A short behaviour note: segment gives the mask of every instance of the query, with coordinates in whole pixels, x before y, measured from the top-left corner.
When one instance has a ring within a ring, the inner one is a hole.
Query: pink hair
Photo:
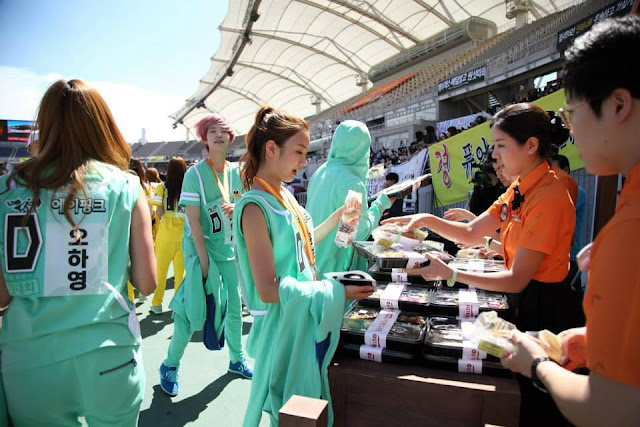
[[[207,116],[203,118],[195,124],[196,133],[202,144],[208,149],[206,142],[208,129],[212,126],[217,125],[223,128],[229,134],[231,143],[235,138],[235,133],[230,123],[227,119],[220,115],[216,114],[212,114]]]

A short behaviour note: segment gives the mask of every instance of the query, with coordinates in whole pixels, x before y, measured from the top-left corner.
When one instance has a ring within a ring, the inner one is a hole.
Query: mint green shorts
[[[136,426],[142,401],[144,396],[145,378],[139,346],[113,346],[101,348],[57,363],[31,369],[12,372],[2,371],[2,377],[9,416],[15,426],[80,426],[79,417],[84,417],[89,426]]]

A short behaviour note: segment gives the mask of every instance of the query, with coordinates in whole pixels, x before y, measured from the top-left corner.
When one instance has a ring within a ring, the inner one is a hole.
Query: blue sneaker
[[[168,366],[162,363],[159,370],[160,372],[160,384],[163,391],[170,396],[177,396],[179,390],[178,379],[178,366]]]
[[[252,369],[248,366],[244,357],[241,357],[239,361],[235,362],[230,362],[228,371],[231,373],[237,374],[247,379],[252,379],[253,375]]]

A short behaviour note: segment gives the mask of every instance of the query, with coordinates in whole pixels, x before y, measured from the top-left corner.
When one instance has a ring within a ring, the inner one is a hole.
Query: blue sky
[[[209,70],[211,57],[217,49],[220,41],[218,27],[226,15],[229,0],[186,0],[181,2],[162,0],[109,0],[0,0],[0,119],[34,119],[39,100],[48,86],[59,78],[80,78],[95,86],[107,100],[121,129],[129,142],[138,141],[143,127],[147,128],[147,140],[154,141],[185,138],[184,127],[172,130],[171,121],[167,116],[180,108],[184,101],[196,91],[199,81]]]

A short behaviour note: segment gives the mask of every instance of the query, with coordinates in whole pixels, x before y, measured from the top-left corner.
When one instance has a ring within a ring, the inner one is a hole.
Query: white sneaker
[[[138,302],[140,303],[144,303],[146,301],[147,297],[145,295],[141,294],[139,294],[138,298]]]
[[[163,313],[163,310],[162,305],[151,305],[150,309],[149,311],[155,314],[159,315]]]

